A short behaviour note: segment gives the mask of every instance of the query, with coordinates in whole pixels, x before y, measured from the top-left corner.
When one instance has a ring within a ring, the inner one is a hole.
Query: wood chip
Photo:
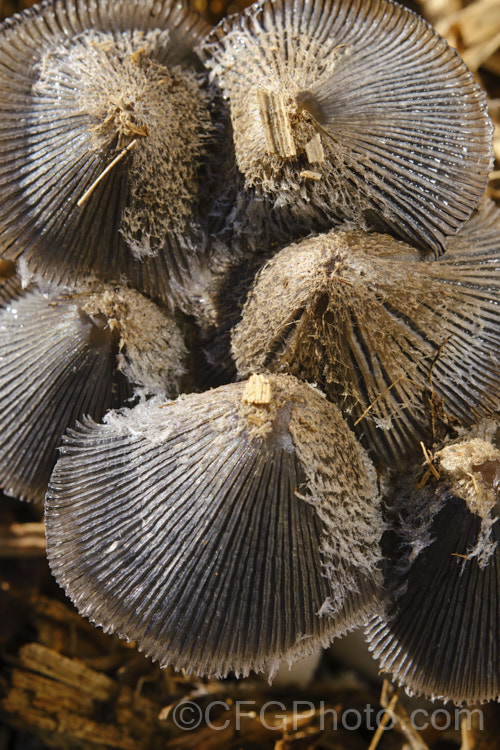
[[[300,173],[300,177],[307,179],[318,181],[321,180],[322,177],[320,173],[315,171],[309,170],[302,170]]]
[[[273,154],[277,154],[283,157],[291,157],[296,156],[296,148],[293,137],[293,134],[285,98],[282,94],[259,89],[257,92],[257,99],[260,116],[264,132],[268,153]]]
[[[248,381],[245,387],[242,398],[242,402],[245,403],[257,405],[268,405],[271,401],[271,385],[269,379],[265,375],[253,374]]]
[[[306,144],[305,148],[307,157],[310,164],[321,163],[325,161],[325,156],[320,136],[318,133]]]

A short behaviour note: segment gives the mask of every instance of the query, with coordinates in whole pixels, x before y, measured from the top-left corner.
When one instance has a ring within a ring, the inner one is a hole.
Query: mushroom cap
[[[342,229],[308,238],[279,252],[261,271],[243,309],[242,319],[233,330],[232,348],[240,375],[263,369],[289,373],[319,385],[333,402],[338,403],[364,442],[389,467],[420,450],[418,444],[425,435],[449,423],[450,418],[468,426],[482,416],[495,413],[500,406],[500,211],[488,203],[456,238],[450,239],[446,255],[427,263],[411,247],[387,235]]]
[[[50,297],[37,291],[20,292],[0,309],[0,482],[5,493],[24,500],[42,502],[57,458],[57,449],[65,430],[85,414],[99,421],[108,409],[121,406],[131,398],[135,385],[142,392],[177,394],[176,380],[183,372],[182,359],[185,354],[184,344],[176,325],[151,302],[132,290],[101,286],[72,295],[52,293]]]
[[[361,226],[391,233],[414,245],[441,254],[445,247],[445,236],[454,234],[473,212],[486,186],[492,160],[492,126],[488,117],[485,96],[454,49],[421,18],[405,8],[385,0],[329,0],[318,4],[303,0],[261,0],[238,15],[225,19],[209,34],[202,46],[201,55],[230,104],[237,164],[251,199],[259,200],[285,235],[296,222],[317,230],[351,218]]]
[[[368,643],[382,670],[411,694],[471,704],[500,699],[500,527],[498,521],[500,506],[500,451],[488,437],[472,435],[444,448],[437,454],[439,479],[432,478],[424,488],[407,490],[398,495],[394,510],[404,520],[393,533],[392,544],[383,545],[388,558],[384,581],[393,601],[384,614],[376,617],[367,628]]]
[[[336,408],[315,390],[289,376],[267,376],[184,397],[165,404],[156,399],[121,412],[109,412],[101,426],[87,420],[68,433],[52,477],[46,503],[48,557],[53,574],[80,611],[105,630],[138,642],[139,649],[162,664],[204,675],[248,674],[251,669],[275,671],[280,661],[298,659],[363,621],[379,607],[381,512],[375,471]]]
[[[0,24],[0,133],[4,146],[0,160],[0,184],[4,198],[0,210],[0,252],[7,258],[23,258],[31,273],[55,283],[86,281],[91,274],[114,283],[124,278],[144,292],[171,305],[189,295],[184,286],[197,283],[196,253],[204,250],[205,239],[200,205],[205,202],[203,171],[213,127],[210,111],[211,97],[192,49],[209,28],[194,12],[172,0],[122,0],[118,2],[70,0],[50,0]]]

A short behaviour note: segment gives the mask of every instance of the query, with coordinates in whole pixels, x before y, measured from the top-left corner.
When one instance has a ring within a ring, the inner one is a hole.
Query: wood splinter
[[[256,93],[259,113],[264,132],[268,153],[273,154],[277,154],[283,157],[292,157],[297,155],[288,109],[285,98],[281,93],[267,91],[263,89],[258,89]]]
[[[319,133],[316,133],[311,140],[307,142],[305,147],[307,158],[310,164],[321,163],[325,161],[325,156],[323,147]]]
[[[269,379],[263,375],[257,374],[253,374],[248,381],[245,387],[242,398],[242,402],[245,403],[257,405],[268,405],[271,401],[271,385]]]
[[[318,172],[310,170],[302,170],[300,173],[300,177],[304,178],[302,179],[307,179],[316,181],[320,181],[321,179],[321,174]]]

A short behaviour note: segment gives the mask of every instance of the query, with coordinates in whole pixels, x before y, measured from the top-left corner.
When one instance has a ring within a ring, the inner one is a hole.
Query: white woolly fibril
[[[160,300],[171,310],[181,307],[192,315],[190,281],[197,287],[196,268],[205,249],[206,181],[200,177],[211,156],[212,95],[192,49],[209,30],[201,18],[182,3],[152,0],[91,0],[59,0],[40,3],[2,24],[0,32],[0,132],[5,154],[0,167],[0,179],[9,198],[0,205],[0,243],[2,254],[13,260],[23,257],[29,275],[66,286],[96,278],[113,283],[123,279],[153,299]]]

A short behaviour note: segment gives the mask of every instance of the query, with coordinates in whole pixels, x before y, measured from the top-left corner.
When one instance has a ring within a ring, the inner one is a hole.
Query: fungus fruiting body
[[[201,394],[182,397],[177,402],[140,404],[131,411],[108,414],[102,426],[87,421],[69,433],[50,483],[46,509],[49,560],[54,574],[81,611],[107,630],[137,641],[141,649],[162,663],[208,675],[247,674],[250,669],[274,671],[280,660],[297,658],[358,624],[379,607],[381,511],[375,470],[336,409],[311,387],[288,376],[254,377],[245,383],[230,385]]]
[[[497,238],[493,244],[490,237],[500,230],[499,210],[485,206],[482,220],[488,231],[481,233],[481,220],[476,218],[459,234],[460,240],[450,239],[446,255],[433,262],[424,262],[413,248],[387,235],[351,230],[338,230],[308,238],[277,253],[258,275],[244,308],[242,319],[233,332],[233,352],[240,373],[265,369],[289,373],[320,385],[333,401],[340,404],[374,453],[390,465],[420,450],[418,442],[431,431],[435,407],[440,401],[447,416],[468,425],[483,414],[494,414],[500,403],[500,328],[498,318],[500,295],[500,250]]]
[[[212,99],[191,49],[207,30],[200,18],[177,4],[146,2],[91,3],[87,6],[76,0],[54,0],[18,15],[0,27],[0,130],[4,147],[0,168],[0,184],[5,197],[0,208],[0,249],[5,258],[21,258],[30,272],[41,278],[69,284],[94,276],[115,282],[124,277],[138,288],[170,305],[184,303],[192,268],[205,246],[202,211],[210,196],[202,175],[214,129],[211,119]]]
[[[138,386],[142,391],[175,395],[178,391],[178,381],[183,372],[185,349],[181,334],[174,322],[151,302],[132,290],[99,285],[72,294],[62,293],[43,294],[37,291],[18,292],[0,311],[0,485],[6,493],[26,500],[43,501],[61,437],[84,413],[99,421],[108,409],[124,405]]]
[[[386,585],[392,595],[392,604],[384,615],[375,619],[368,628],[368,640],[381,668],[413,693],[428,697],[470,703],[498,700],[500,696],[500,530],[498,525],[500,476],[500,452],[494,443],[495,424],[490,424],[483,435],[478,428],[435,453],[437,477],[432,476],[423,488],[409,485],[395,493],[394,511],[401,519],[387,544]]]
[[[458,55],[421,18],[399,5],[383,0],[331,0],[325,3],[294,2],[262,0],[239,15],[228,18],[208,35],[202,46],[203,57],[229,104],[234,135],[235,158],[248,199],[240,198],[243,209],[230,223],[245,222],[245,212],[255,204],[262,204],[264,221],[276,223],[275,232],[290,237],[290,229],[299,224],[302,233],[348,219],[362,227],[391,232],[417,246],[442,254],[446,235],[454,234],[469,217],[484,190],[490,165],[491,128],[486,114],[485,97]],[[255,218],[247,233],[256,233]]]

